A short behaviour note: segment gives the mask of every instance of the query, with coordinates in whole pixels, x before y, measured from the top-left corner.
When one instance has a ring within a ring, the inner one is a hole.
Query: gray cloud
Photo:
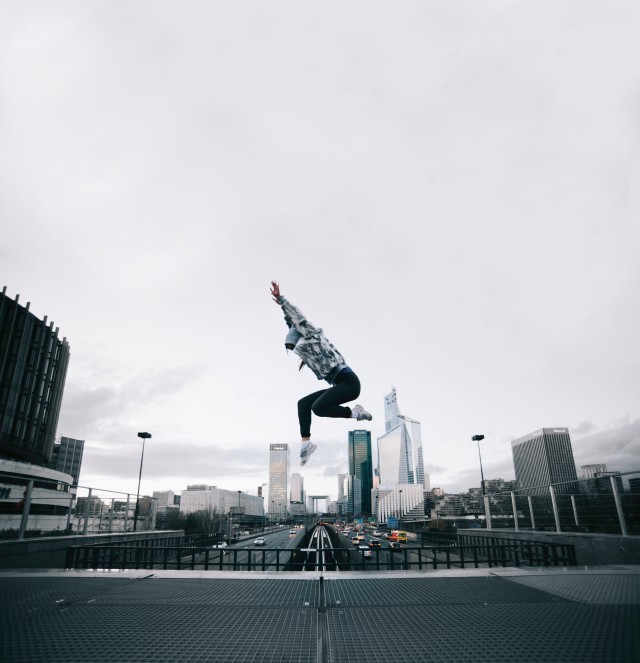
[[[604,429],[595,433],[572,441],[575,460],[579,470],[581,465],[605,463],[609,470],[623,472],[640,470],[640,418],[631,421],[627,418],[622,418],[617,420]]]
[[[591,422],[587,421],[583,421],[574,427],[570,428],[570,434],[576,437],[587,434],[591,433],[597,429],[596,425]]]
[[[203,368],[193,365],[188,366],[174,366],[155,369],[143,374],[138,373],[122,377],[112,373],[104,375],[89,375],[77,380],[69,380],[65,390],[58,429],[63,435],[91,441],[100,440],[115,442],[129,429],[125,422],[132,418],[140,420],[145,418],[140,414],[150,406],[161,408],[170,400],[181,393],[189,386],[198,383],[203,374]],[[91,381],[95,378],[98,385]]]

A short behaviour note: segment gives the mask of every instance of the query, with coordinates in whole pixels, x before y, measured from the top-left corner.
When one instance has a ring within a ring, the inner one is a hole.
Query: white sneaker
[[[300,454],[301,461],[300,463],[302,467],[306,464],[310,457],[316,449],[317,445],[307,440],[302,446]]]
[[[362,406],[358,404],[352,410],[352,417],[353,419],[353,414],[357,415],[355,417],[357,421],[364,420],[371,421],[373,416],[362,407]]]

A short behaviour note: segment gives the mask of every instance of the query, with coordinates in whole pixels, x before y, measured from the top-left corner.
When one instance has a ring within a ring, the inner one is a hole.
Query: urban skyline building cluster
[[[199,508],[242,512],[253,517],[267,513],[275,519],[303,515],[324,500],[326,510],[339,515],[372,516],[384,521],[394,517],[417,518],[428,514],[430,506],[445,513],[464,503],[467,511],[478,511],[481,491],[474,487],[457,498],[438,488],[431,489],[419,421],[400,412],[396,388],[384,396],[385,432],[376,439],[376,449],[372,448],[372,431],[357,429],[349,431],[346,438],[348,467],[336,476],[337,499],[327,495],[306,495],[303,476],[298,472],[290,474],[290,451],[288,443],[269,444],[269,481],[257,487],[257,495],[204,485],[197,489],[190,485],[178,495],[171,491],[161,491],[153,498],[161,510],[179,508],[185,514]],[[0,512],[5,512],[21,498],[25,482],[39,482],[38,508],[34,510],[34,525],[52,529],[64,527],[62,515],[67,514],[76,497],[85,445],[85,441],[57,435],[57,426],[70,356],[69,344],[46,318],[39,320],[22,304],[6,296],[6,286],[0,294]],[[481,481],[482,494],[488,489],[530,491],[552,484],[563,484],[568,492],[576,490],[578,478],[568,428],[542,428],[511,442],[515,482],[490,479]],[[583,466],[584,477],[598,487],[617,473],[606,470],[606,464]],[[120,510],[128,513],[128,502],[112,498],[111,507],[117,502]],[[86,500],[90,512],[98,505],[94,495]],[[19,514],[13,513],[10,521],[14,526]],[[262,493],[267,484],[268,496]]]

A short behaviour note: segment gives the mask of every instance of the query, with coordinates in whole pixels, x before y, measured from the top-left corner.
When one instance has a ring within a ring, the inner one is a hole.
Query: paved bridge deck
[[[0,658],[1,662],[157,663],[185,661],[212,662],[343,662],[376,663],[437,661],[444,662],[614,662],[640,660],[640,566],[584,569],[475,569],[456,571],[337,573],[298,573],[129,571],[103,572],[81,571],[20,571],[0,573]]]

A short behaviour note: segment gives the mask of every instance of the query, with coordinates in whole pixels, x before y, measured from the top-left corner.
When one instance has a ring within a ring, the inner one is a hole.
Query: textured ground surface
[[[597,569],[563,569],[531,572],[511,569],[428,572],[348,573],[319,574],[313,573],[137,572],[6,572],[0,574],[0,658],[1,662],[98,663],[203,661],[227,662],[354,662],[369,663],[401,661],[537,662],[639,661],[640,657],[640,567],[608,567]]]

